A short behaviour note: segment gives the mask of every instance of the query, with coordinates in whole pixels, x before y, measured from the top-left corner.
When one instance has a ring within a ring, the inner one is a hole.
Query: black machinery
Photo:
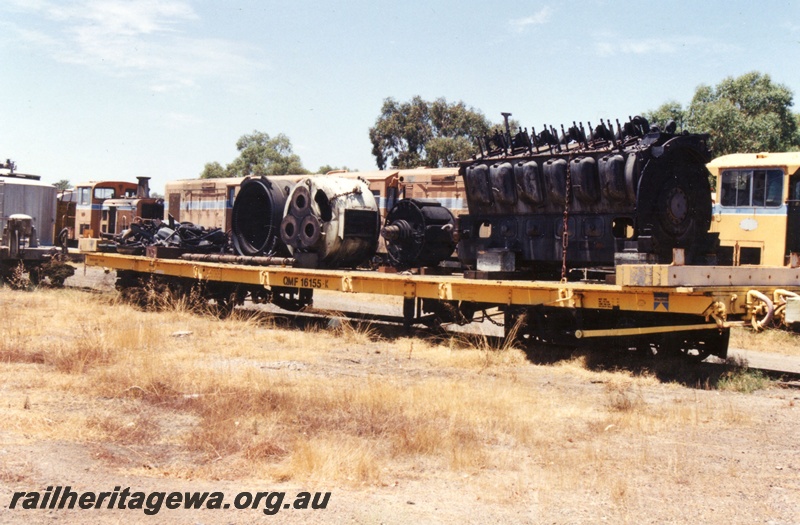
[[[455,219],[453,214],[438,201],[431,199],[402,199],[389,211],[381,234],[385,239],[388,258],[393,266],[403,269],[424,266],[435,266],[452,255],[456,245],[454,238]]]
[[[718,243],[717,237],[708,233],[711,219],[711,192],[706,164],[711,158],[707,134],[675,133],[674,123],[668,124],[663,131],[650,126],[644,118],[636,117],[615,129],[604,121],[587,133],[581,123],[559,133],[551,126],[536,134],[521,130],[512,137],[506,116],[506,134],[498,133],[484,140],[479,156],[461,163],[460,171],[465,182],[469,214],[460,216],[458,254],[463,264],[478,271],[523,272],[538,277],[565,277],[568,268],[609,267],[621,262],[670,263],[674,248],[683,248],[687,264],[704,264]]]

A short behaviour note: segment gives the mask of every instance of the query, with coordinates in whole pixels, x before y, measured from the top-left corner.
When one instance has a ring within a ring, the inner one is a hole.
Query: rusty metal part
[[[572,182],[571,171],[572,157],[570,157],[567,166],[565,185],[565,202],[563,214],[563,219],[562,242],[561,246],[562,250],[562,263],[561,278],[562,282],[565,282],[567,278],[567,257],[569,241],[569,204],[571,200],[572,190]]]
[[[774,313],[774,306],[772,300],[764,294],[756,290],[748,290],[746,302],[751,316],[751,322],[753,330],[757,332],[761,331],[769,324],[773,317]]]
[[[181,255],[181,259],[192,261],[235,264],[249,265],[278,266],[293,266],[295,262],[295,258],[285,257],[253,256],[241,256],[225,254],[205,254],[192,253]]]
[[[765,329],[777,315],[778,310],[768,296],[756,290],[749,290],[746,295],[746,315],[748,315],[750,320],[750,325],[755,332],[759,332]],[[728,311],[724,303],[720,301],[714,301],[703,313],[707,321],[713,318],[720,330],[733,327],[743,327],[747,325],[745,321],[727,321]],[[786,296],[787,297],[798,295],[789,291],[779,289],[772,292],[775,298]],[[783,305],[785,308],[785,300]]]
[[[800,297],[797,293],[782,289],[778,289],[773,291],[773,303],[775,307],[773,318],[778,326],[786,326],[786,314],[787,298],[796,298]]]
[[[144,219],[138,218],[128,228],[118,235],[104,234],[104,238],[115,240],[117,253],[131,255],[143,255],[150,246],[176,248],[197,253],[223,252],[228,243],[227,235],[218,228],[208,229],[188,223],[166,225],[159,219]]]

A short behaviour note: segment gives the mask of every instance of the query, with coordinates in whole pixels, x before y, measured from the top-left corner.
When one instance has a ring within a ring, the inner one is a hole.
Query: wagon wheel
[[[704,361],[711,353],[708,349],[703,346],[701,342],[695,342],[689,343],[687,342],[678,349],[679,355],[690,362],[697,363]]]
[[[295,312],[300,311],[304,308],[313,305],[313,289],[307,288],[295,288],[274,286],[271,290],[271,302],[280,308],[289,311]]]
[[[28,268],[28,274],[30,283],[34,286],[38,286],[41,282],[43,276],[41,270],[41,266],[39,265]]]
[[[227,318],[232,314],[236,306],[243,304],[246,297],[246,291],[241,289],[238,285],[231,289],[223,290],[217,293],[213,294],[212,298],[214,299],[215,303],[214,313],[221,318]]]
[[[62,254],[66,256],[68,253],[69,229],[65,227],[59,233],[57,237],[57,245],[62,249]]]
[[[680,334],[668,334],[663,337],[659,347],[659,355],[666,357],[678,357],[693,363],[699,363],[711,355],[710,351],[700,339],[685,337]]]
[[[661,347],[664,354],[669,355],[678,356],[693,363],[698,363],[704,360],[711,355],[725,356],[727,350],[730,333],[730,329],[725,329],[720,331],[714,330],[710,330],[701,332],[678,333],[665,335],[662,340]]]

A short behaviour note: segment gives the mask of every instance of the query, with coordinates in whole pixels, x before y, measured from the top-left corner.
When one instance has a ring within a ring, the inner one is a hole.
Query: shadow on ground
[[[435,344],[442,344],[452,348],[474,348],[489,352],[502,352],[513,347],[522,348],[529,362],[536,365],[550,365],[580,358],[587,369],[595,371],[626,371],[634,375],[648,375],[666,383],[677,383],[691,388],[708,389],[729,388],[731,380],[749,375],[759,379],[758,385],[765,384],[758,376],[761,371],[749,369],[745,361],[731,359],[718,363],[692,361],[682,356],[667,356],[602,347],[589,350],[569,346],[547,345],[531,343],[523,348],[514,344],[510,344],[501,337],[453,331],[441,326],[425,327],[417,326],[406,328],[381,316],[367,315],[354,319],[340,312],[319,310],[291,313],[239,308],[232,313],[236,317],[260,325],[302,330],[341,331],[356,331],[375,341],[389,341],[404,337],[413,337]],[[748,382],[743,388],[751,389]]]

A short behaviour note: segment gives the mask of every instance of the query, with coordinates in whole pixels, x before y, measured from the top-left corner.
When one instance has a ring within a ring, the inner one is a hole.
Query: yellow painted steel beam
[[[576,330],[575,337],[579,339],[585,338],[604,337],[616,337],[642,335],[647,335],[660,333],[679,332],[705,330],[719,330],[720,328],[715,322],[708,324],[680,325],[671,325],[648,327],[639,327],[615,329]]]
[[[276,266],[263,267],[164,259],[101,253],[85,253],[85,264],[119,270],[128,270],[149,274],[270,287],[308,288],[343,292],[399,296],[407,298],[427,298],[448,301],[467,301],[500,305],[541,305],[559,307],[703,315],[712,304],[722,303],[729,314],[747,314],[744,299],[750,287],[744,286],[687,287],[683,286],[624,286],[617,284],[564,283],[549,281],[474,280],[456,276],[430,276],[391,274],[367,271],[302,269]]]
[[[688,266],[657,264],[648,265],[620,265],[616,267],[616,283],[625,286],[671,287],[681,286],[700,287],[729,286],[747,286],[751,287],[783,285],[790,287],[800,287],[800,268],[765,266]]]

